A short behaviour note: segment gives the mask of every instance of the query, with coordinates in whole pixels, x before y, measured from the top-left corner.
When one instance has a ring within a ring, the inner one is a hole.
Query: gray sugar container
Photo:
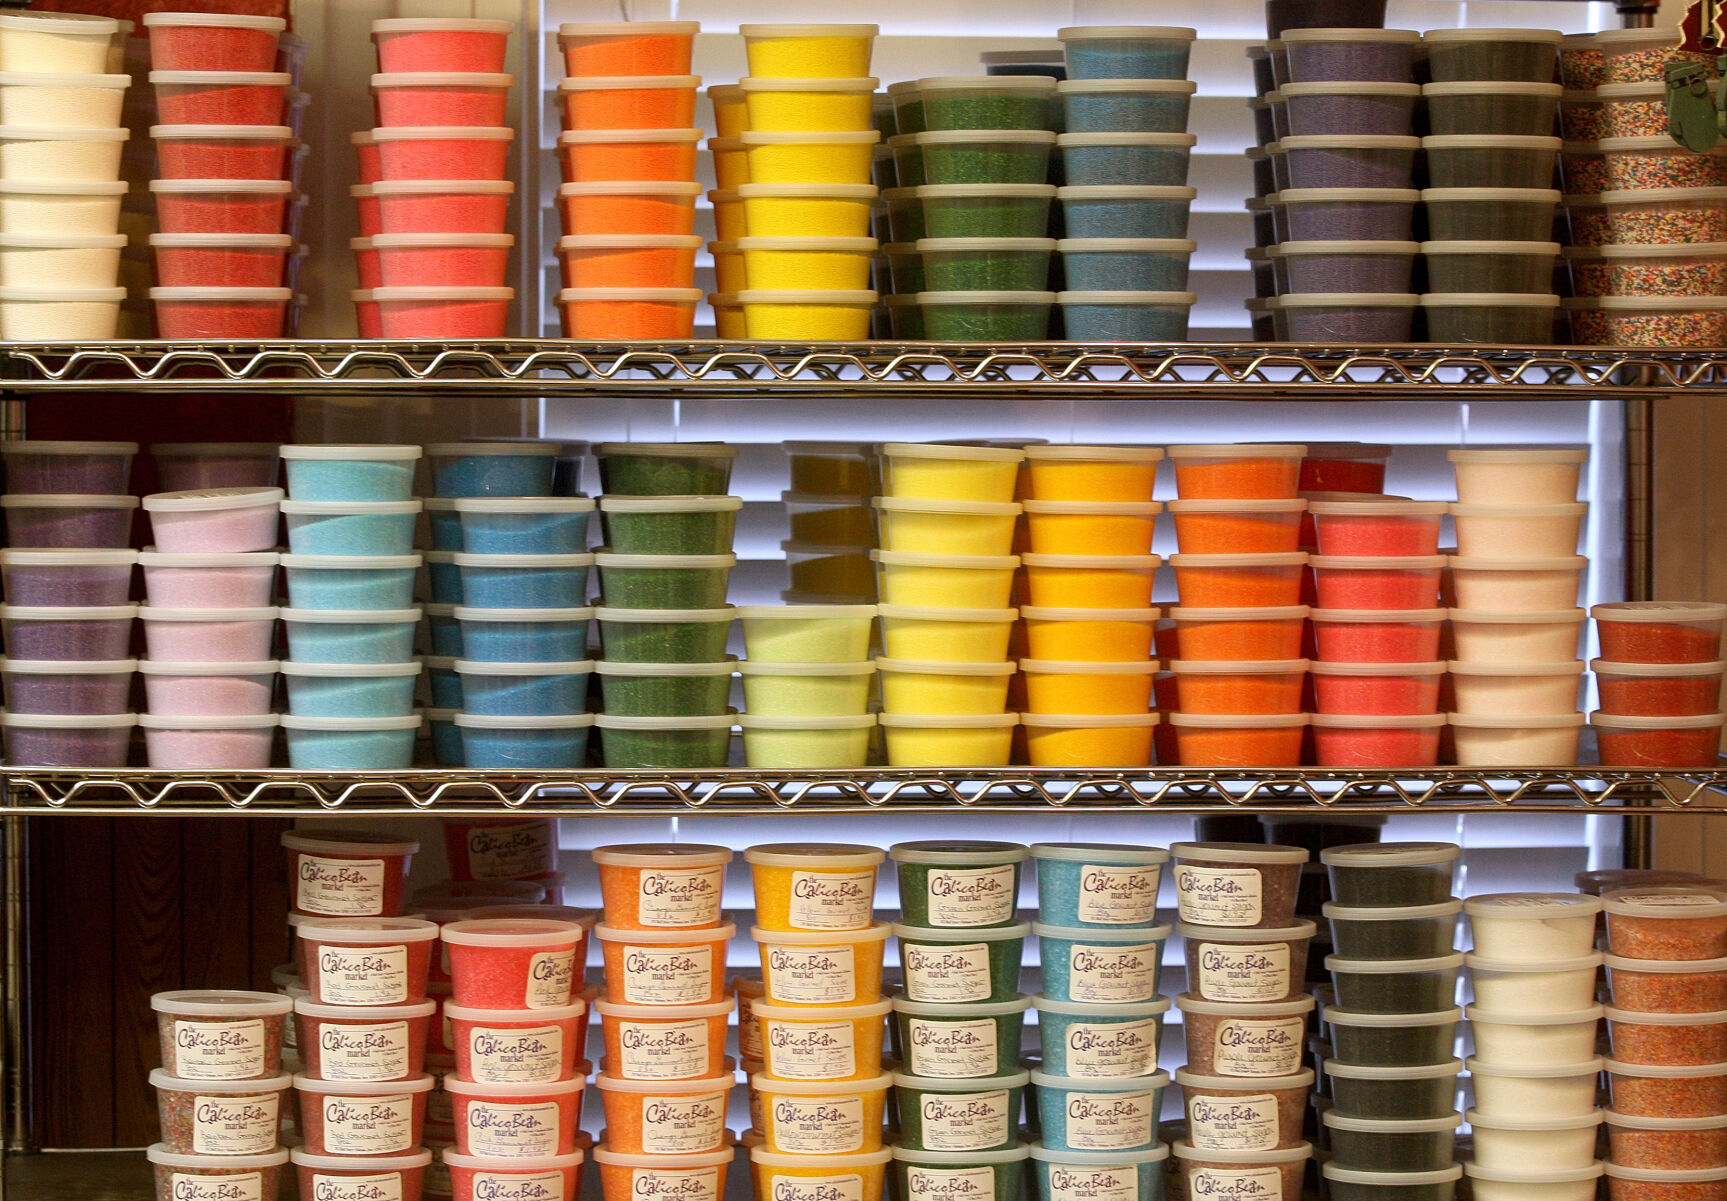
[[[1421,88],[1428,112],[1428,132],[1433,135],[1481,134],[1548,137],[1554,134],[1558,107],[1563,91],[1559,84],[1494,81],[1456,81],[1430,83]]]
[[[1421,143],[1417,138],[1388,135],[1321,135],[1285,138],[1280,145],[1288,157],[1289,186],[1296,189],[1321,188],[1408,188],[1412,182],[1415,154]]]
[[[1420,298],[1426,316],[1429,340],[1433,342],[1475,344],[1545,345],[1551,341],[1559,299],[1556,295],[1483,293],[1430,293]]]
[[[1301,342],[1399,343],[1409,341],[1419,297],[1411,294],[1331,294],[1293,293],[1281,298],[1279,306],[1286,318],[1288,339]]]
[[[1552,241],[1428,241],[1419,247],[1426,261],[1428,286],[1436,293],[1547,293],[1552,291],[1553,275],[1561,247]]]
[[[1561,194],[1556,189],[1433,188],[1422,192],[1430,239],[1444,241],[1500,240],[1507,241],[1545,241],[1550,239]]]
[[[1562,36],[1558,31],[1502,28],[1437,29],[1427,32],[1423,41],[1430,78],[1436,82],[1475,80],[1550,83],[1555,80]]]
[[[1477,134],[1430,136],[1420,140],[1426,155],[1430,185],[1435,188],[1495,188],[1544,189],[1552,186],[1561,142],[1557,137],[1519,137],[1507,135]]]

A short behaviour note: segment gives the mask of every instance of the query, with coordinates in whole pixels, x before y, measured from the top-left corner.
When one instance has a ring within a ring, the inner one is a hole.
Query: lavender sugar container
[[[130,647],[133,621],[139,610],[135,605],[75,607],[0,605],[0,626],[8,655],[16,659],[44,661],[113,661],[127,658]]]
[[[0,441],[0,460],[4,461],[6,490],[13,493],[48,494],[125,495],[129,490],[131,467],[139,446],[129,442],[54,441]]]
[[[1358,134],[1289,136],[1280,142],[1288,157],[1289,187],[1294,189],[1331,188],[1405,189],[1411,186],[1415,156],[1422,140],[1410,136]]]
[[[1412,30],[1340,27],[1285,30],[1282,36],[1289,83],[1364,81],[1406,83],[1414,77],[1413,57],[1420,35]]]
[[[1408,187],[1394,188],[1323,187],[1286,189],[1278,195],[1287,221],[1287,235],[1279,241],[1411,241],[1414,230],[1414,213],[1422,193]]]
[[[0,550],[0,568],[6,598],[11,604],[31,606],[111,606],[128,604],[133,566],[141,556],[134,550]]]
[[[116,768],[125,766],[132,732],[138,721],[134,714],[102,715],[35,715],[16,713],[0,713],[0,729],[4,729],[6,758],[13,764],[47,767]]]
[[[0,513],[4,514],[7,539],[15,549],[119,549],[129,545],[133,514],[139,506],[138,497],[117,495],[53,494],[12,494],[0,496]]]
[[[128,712],[132,677],[137,665],[134,659],[80,662],[27,660],[0,658],[0,678],[3,682],[5,709],[11,713],[64,715],[68,714],[111,715]]]

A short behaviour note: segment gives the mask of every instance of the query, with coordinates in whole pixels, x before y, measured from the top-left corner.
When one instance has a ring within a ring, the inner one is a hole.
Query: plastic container
[[[1714,714],[1719,711],[1721,676],[1727,669],[1727,663],[1667,664],[1629,664],[1597,659],[1589,664],[1601,696],[1602,714],[1686,717]]]
[[[724,1055],[727,1020],[733,1007],[729,997],[717,1002],[682,1005],[637,1005],[595,1000],[606,1042],[606,1065],[626,1088],[636,1082],[701,1079],[711,1090],[715,1077],[723,1075],[729,1085],[732,1061]]]
[[[1183,842],[1170,845],[1180,920],[1197,925],[1283,929],[1292,925],[1296,887],[1307,852],[1300,848],[1225,842]]]
[[[1251,661],[1275,660],[1286,661],[1296,658],[1301,650],[1303,628],[1309,611],[1306,606],[1268,608],[1214,609],[1175,608],[1168,611],[1169,618],[1173,620],[1183,656],[1190,660]]]
[[[684,662],[716,662],[724,656],[727,639],[735,611],[729,607],[707,610],[639,610],[602,607],[591,611],[597,623],[602,646],[608,658],[621,661],[669,663]]]
[[[840,78],[868,76],[871,47],[880,27],[872,24],[748,24],[738,26],[744,38],[750,75],[767,78]]]
[[[1188,181],[1190,156],[1197,136],[1183,132],[1116,132],[1096,133],[1074,132],[1061,134],[1055,138],[1064,177],[1072,187],[1115,187],[1124,179],[1137,181],[1133,186],[1184,187]],[[932,183],[980,182],[981,167],[965,172],[970,178],[942,178],[945,173],[937,164],[942,159],[926,146],[926,158],[929,162]],[[1038,182],[1033,178],[1016,173],[1012,182]]]
[[[1290,714],[1302,712],[1302,697],[1307,661],[1241,661],[1171,660],[1166,668],[1175,674],[1174,684],[1181,711],[1185,713],[1207,715]]]
[[[1136,1151],[1157,1146],[1157,1119],[1169,1077],[1163,1071],[1130,1077],[1068,1077],[1035,1069],[1031,1072],[1043,1145],[1062,1151]]]
[[[1703,602],[1630,602],[1594,606],[1589,613],[1595,620],[1603,658],[1617,662],[1653,664],[1697,663],[1712,662],[1719,658],[1721,629],[1727,618],[1727,606]]]
[[[1428,266],[1428,285],[1433,293],[1480,293],[1484,294],[1537,293],[1549,290],[1560,247],[1553,242],[1462,241],[1421,243],[1421,251]]]
[[[1455,1112],[1458,1073],[1463,1063],[1455,1058],[1441,1064],[1406,1067],[1370,1067],[1346,1064],[1327,1058],[1322,1067],[1333,1097],[1335,1112],[1364,1117],[1413,1119],[1439,1117]],[[1592,1066],[1592,1071],[1600,1068],[1598,1059]]]
[[[1304,1114],[1314,1078],[1311,1069],[1278,1078],[1205,1076],[1181,1068],[1173,1075],[1182,1092],[1189,1136],[1201,1150],[1226,1151],[1233,1150],[1262,1151],[1295,1147],[1301,1144]]]
[[[1185,239],[1188,233],[1189,211],[1197,191],[1187,187],[1140,185],[1070,185],[1056,191],[1068,235],[1079,239]]]
[[[1415,1067],[1450,1063],[1462,1011],[1453,1006],[1428,1013],[1406,1014],[1383,1014],[1352,1011],[1329,1005],[1325,1008],[1327,1031],[1336,1049],[1338,1062],[1369,1067]]]
[[[161,717],[247,717],[270,713],[278,664],[274,661],[197,663],[148,661],[138,665],[143,674],[150,715]],[[8,705],[22,712],[49,712],[57,710],[32,709],[20,681],[13,681],[9,676],[27,666],[19,661],[6,661]],[[106,707],[90,707],[76,712],[105,713],[124,711],[125,696],[113,696]],[[261,746],[251,747],[251,757],[260,760],[259,766],[268,765],[270,734],[264,734]],[[402,708],[404,712],[411,707],[411,687]],[[129,677],[112,683],[129,686]],[[162,727],[189,731],[192,726]],[[14,705],[14,698],[25,703]],[[152,737],[158,743],[166,740]]]
[[[1492,958],[1479,953],[1468,956],[1476,1001],[1481,1008],[1503,1015],[1571,1012],[1587,1007],[1594,998],[1594,974],[1599,965],[1597,953],[1587,952],[1571,958],[1537,960]]]
[[[416,735],[422,723],[419,716],[338,718],[285,715],[279,720],[287,735],[289,766],[303,769],[364,770],[405,770],[412,762]]]
[[[446,125],[442,126],[401,126],[373,129],[382,182],[433,180],[462,181],[500,179],[506,174],[509,149],[515,131],[507,127]]]
[[[1689,1172],[1717,1168],[1719,1161],[1719,1150],[1727,1137],[1727,1122],[1718,1117],[1672,1118],[1628,1115],[1609,1110],[1602,1115],[1608,1134],[1612,1164],[1622,1170],[1676,1172]]]
[[[1068,71],[1072,79],[1184,79],[1196,31],[1190,28],[1128,25],[1115,26],[1068,26],[1057,30]]]
[[[1632,959],[1669,960],[1710,960],[1727,954],[1727,893],[1708,887],[1669,886],[1606,893],[1603,898],[1609,947],[1615,955]]]
[[[1584,617],[1581,609],[1566,610],[1509,612],[1455,609],[1450,611],[1456,658],[1462,662],[1500,665],[1547,664],[1575,659]]]
[[[892,1004],[886,1000],[854,1005],[786,1007],[757,1002],[752,1005],[752,1015],[761,1025],[765,1047],[767,1075],[777,1079],[804,1081],[873,1081],[880,1073],[880,1052],[885,1018]]]
[[[950,1079],[1000,1076],[1017,1070],[1025,1013],[1031,1006],[1033,998],[1022,996],[1012,1000],[961,1005],[928,1004],[897,998],[891,1002],[909,1075]],[[770,1043],[770,1072],[773,1049]]]
[[[1350,133],[1283,137],[1279,142],[1288,157],[1289,186],[1295,189],[1403,189],[1410,187],[1415,154],[1422,144],[1415,139],[1399,135]]]
[[[898,767],[960,767],[1005,766],[1010,756],[1013,730],[1020,720],[1016,713],[968,716],[882,714],[878,722],[883,728],[888,765]]]
[[[1014,1145],[1028,1073],[1022,1070],[995,1077],[952,1079],[917,1077],[897,1072],[886,1078],[893,1083],[899,1118],[899,1145],[915,1150],[948,1152],[1000,1150]],[[768,1134],[772,1140],[776,1133],[770,1126]],[[764,1080],[763,1087],[773,1087]]]
[[[418,662],[396,663],[286,663],[280,667],[287,680],[288,711],[296,716],[353,718],[375,716],[403,717],[411,714],[421,666]]]
[[[1296,137],[1333,134],[1410,136],[1415,106],[1422,93],[1416,84],[1406,82],[1348,81],[1290,82],[1277,89],[1288,109],[1288,134]]]
[[[1486,188],[1433,188],[1421,194],[1428,220],[1429,237],[1440,242],[1491,240],[1526,242],[1546,242],[1551,236],[1560,193],[1547,188],[1525,189]]]
[[[1431,905],[1363,908],[1341,906],[1331,902],[1324,903],[1323,912],[1330,925],[1334,947],[1339,954],[1350,959],[1419,959],[1448,955],[1453,948],[1458,914],[1464,906],[1456,899]]]
[[[1562,714],[1576,711],[1583,664],[1573,660],[1553,663],[1535,663],[1510,666],[1494,662],[1453,662],[1449,668],[1452,679],[1454,711],[1467,714],[1503,714],[1507,713]]]
[[[724,1120],[727,1098],[734,1082],[734,1061],[725,1058],[722,1072],[709,1077],[674,1079],[628,1079],[603,1072],[595,1079],[607,1112],[607,1142],[622,1155],[710,1155],[725,1148],[729,1133]]]
[[[1139,610],[1148,607],[1155,571],[1162,561],[1159,556],[1087,555],[1046,555],[1029,553],[1021,557],[1025,565],[1026,594],[1033,607],[1066,608],[1117,608]]]
[[[228,553],[266,551],[275,546],[278,506],[283,502],[281,488],[222,488],[173,493],[160,493],[144,498],[143,509],[150,514],[151,529],[157,549],[165,553]]]
[[[1594,1004],[1578,1010],[1507,1014],[1494,1012],[1478,1004],[1467,1008],[1477,1056],[1482,1062],[1507,1067],[1531,1067],[1575,1063],[1588,1058],[1594,1053],[1602,1009]]]
[[[1465,766],[1507,766],[1517,762],[1538,766],[1573,766],[1577,760],[1577,740],[1584,721],[1582,714],[1543,716],[1502,716],[1454,714],[1450,718],[1458,763]]]
[[[255,1157],[275,1153],[284,1102],[293,1081],[287,1074],[260,1079],[219,1081],[177,1078],[158,1068],[150,1073],[149,1084],[155,1089],[164,1140],[159,1146],[176,1155]]]
[[[1421,91],[1428,107],[1430,131],[1436,135],[1551,136],[1563,88],[1559,84],[1547,82],[1515,82],[1504,80],[1471,80],[1428,83]]]
[[[292,79],[286,72],[230,72],[208,69],[186,70],[150,70],[148,78],[154,89],[160,123],[174,125],[276,125],[283,111],[284,94]]]
[[[1005,1002],[1017,997],[1024,938],[1031,928],[1024,922],[982,929],[929,928],[897,923],[893,931],[899,939],[904,976],[904,996],[911,1001],[941,1005]]]
[[[730,714],[704,717],[627,717],[601,714],[594,723],[602,732],[602,746],[607,766],[650,768],[696,767],[716,767],[725,765],[733,720]]]
[[[6,710],[15,713],[37,715],[113,715],[129,713],[132,675],[137,666],[136,660],[68,662],[64,660],[34,661],[0,658],[0,678],[4,684]]]
[[[420,616],[419,608],[399,610],[325,610],[287,609],[282,611],[291,659],[301,662],[383,664],[408,662],[412,657],[414,636]],[[259,610],[271,622],[277,614],[272,610]],[[152,618],[160,615],[144,613],[148,635]],[[231,614],[245,614],[247,610],[232,610]],[[224,620],[241,620],[233,616]]]
[[[809,131],[787,132],[745,131],[738,140],[747,166],[747,176],[735,183],[782,184],[807,183],[858,185],[868,183],[875,149],[882,136],[874,130],[858,131]],[[732,186],[721,179],[721,186]]]
[[[1325,1166],[1328,1171],[1344,1170],[1343,1183],[1368,1184],[1350,1180],[1353,1174],[1383,1174],[1389,1187],[1411,1188],[1431,1181],[1410,1182],[1398,1180],[1404,1176],[1445,1175],[1452,1166],[1457,1127],[1462,1123],[1461,1115],[1416,1120],[1386,1120],[1356,1117],[1329,1111],[1321,1115],[1333,1156]],[[1363,1190],[1362,1196],[1382,1196],[1383,1189]],[[1338,1177],[1329,1175],[1335,1189]]]
[[[1464,960],[1462,953],[1449,953],[1429,958],[1402,960],[1380,959],[1346,959],[1336,955],[1326,957],[1326,968],[1331,973],[1339,1004],[1350,1010],[1363,1013],[1394,1014],[1427,1013],[1450,1007],[1454,1000],[1457,977]]]
[[[162,12],[145,14],[143,25],[148,32],[151,65],[168,71],[194,70],[236,72],[272,70],[277,60],[279,35],[287,28],[283,18],[247,15]]]
[[[454,548],[470,554],[541,555],[577,554],[586,550],[586,533],[597,502],[587,497],[537,497],[507,498],[463,498],[450,503],[460,526],[460,544]]]
[[[1556,155],[1562,143],[1557,137],[1486,134],[1457,134],[1422,138],[1421,143],[1427,159],[1432,187],[1442,189],[1465,188],[1547,189],[1552,185]]]
[[[1174,570],[1181,605],[1193,607],[1275,607],[1291,605],[1299,602],[1301,578],[1308,558],[1302,551],[1283,554],[1175,554],[1169,561]]]
[[[1587,955],[1593,950],[1597,917],[1601,910],[1597,898],[1563,893],[1505,893],[1471,897],[1464,906],[1471,920],[1475,951],[1482,956],[1504,961],[1541,962],[1565,960]]]
[[[44,550],[122,548],[129,542],[134,510],[138,507],[138,499],[130,496],[101,496],[59,492],[35,495],[10,493],[0,498],[0,510],[4,515],[8,539],[13,547]]]
[[[13,180],[50,181],[78,184],[113,181],[118,176],[123,145],[130,135],[126,128],[77,128],[9,125],[0,126],[0,175]]]
[[[885,944],[893,926],[882,921],[858,932],[793,932],[752,929],[752,937],[760,949],[764,987],[763,1003],[775,1007],[819,1007],[873,1003],[881,999],[881,963]],[[724,1047],[724,1024],[722,1018],[717,1044]]]
[[[459,1080],[452,1074],[444,1078],[444,1089],[452,1095],[457,1154],[493,1159],[510,1160],[571,1154],[576,1149],[577,1121],[586,1080],[582,1078],[559,1082],[524,1084],[513,1083],[483,1084]]]
[[[1422,40],[1434,81],[1480,80],[1548,82],[1554,79],[1562,35],[1553,30],[1492,28],[1430,30]]]
[[[1189,110],[1196,85],[1185,79],[1113,78],[1073,79],[1057,83],[1056,92],[1062,102],[1065,130],[1076,133],[1135,133],[1144,132],[1183,133],[1187,130]]]
[[[1608,1059],[1602,1065],[1607,1070],[1612,1109],[1636,1117],[1662,1117],[1677,1118],[1727,1115],[1727,1066],[1719,1064],[1704,1066],[1676,1066],[1632,1065]]]

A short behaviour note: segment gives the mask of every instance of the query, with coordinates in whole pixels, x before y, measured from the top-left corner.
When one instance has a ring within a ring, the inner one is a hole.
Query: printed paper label
[[[317,985],[321,1001],[326,1004],[379,1006],[406,1003],[409,999],[408,966],[408,948],[404,945],[362,948],[325,944],[319,948],[317,963],[318,981]]]
[[[1646,906],[1661,907],[1697,907],[1718,905],[1722,902],[1714,896],[1694,894],[1642,894],[1640,895],[1620,895],[1612,897],[1614,901]]]
[[[923,1145],[929,1150],[952,1151],[969,1151],[1000,1147],[1011,1139],[1009,1095],[1008,1090],[993,1090],[971,1094],[926,1093],[920,1107]]]
[[[216,1097],[194,1096],[193,1101],[193,1153],[203,1155],[238,1155],[266,1153],[274,1149],[277,1142],[280,1093],[264,1093],[246,1097]]]
[[[470,828],[467,839],[470,874],[474,880],[510,879],[531,876],[556,871],[555,825],[546,821],[521,825]]]
[[[1150,925],[1155,923],[1157,899],[1162,865],[1126,866],[1085,865],[1081,866],[1077,916],[1080,923],[1119,925]]]
[[[656,1005],[685,1005],[706,1002],[713,996],[713,952],[711,945],[668,949],[627,945],[623,949],[624,978],[623,998],[626,1003]]]
[[[1212,868],[1179,864],[1174,871],[1180,919],[1195,924],[1234,927],[1250,927],[1259,924],[1262,914],[1262,877],[1256,869]]]
[[[415,1145],[412,1129],[413,1099],[409,1094],[381,1096],[324,1096],[322,1103],[325,1146],[329,1154],[357,1156],[391,1154],[412,1150]]]
[[[253,1172],[208,1176],[175,1172],[170,1175],[169,1196],[163,1201],[276,1201],[264,1198],[261,1172]]]
[[[642,1097],[642,1145],[646,1154],[687,1154],[708,1152],[720,1147],[726,1139],[725,1121],[728,1093],[722,1091],[691,1096]]]
[[[1198,993],[1205,1000],[1239,1002],[1264,1002],[1282,1000],[1289,993],[1291,961],[1289,944],[1284,942],[1250,945],[1202,943],[1198,956]]]
[[[767,1062],[772,1075],[789,1080],[843,1079],[854,1075],[857,1070],[853,1023],[849,1021],[816,1024],[765,1021]]]
[[[742,1059],[760,1061],[765,1058],[763,1041],[760,1025],[753,1017],[753,999],[740,993],[737,997],[739,1020],[738,1033],[739,1054]]]
[[[1285,1018],[1253,1020],[1226,1017],[1219,1021],[1213,1040],[1214,1074],[1221,1076],[1269,1077],[1290,1075],[1299,1071],[1306,1026],[1303,1016]]]
[[[560,1008],[569,1005],[573,990],[575,975],[574,950],[539,952],[530,959],[526,993],[526,1006],[530,1009]]]
[[[1156,1119],[1157,1093],[1149,1091],[1126,1093],[1070,1093],[1066,1109],[1067,1143],[1078,1150],[1114,1150],[1143,1148],[1152,1144]]]
[[[1277,1168],[1245,1169],[1193,1168],[1189,1180],[1189,1193],[1195,1199],[1213,1199],[1217,1201],[1282,1201],[1282,1172]]]
[[[860,872],[836,873],[793,871],[789,904],[789,924],[797,930],[856,930],[865,928],[871,924],[876,873],[871,869]]]
[[[1161,946],[1155,942],[1127,946],[1108,944],[1096,945],[1075,943],[1069,948],[1069,994],[1072,1001],[1090,1003],[1130,1003],[1151,1001],[1158,996],[1158,974]]]
[[[643,869],[638,886],[638,907],[641,926],[657,928],[684,928],[712,926],[720,919],[724,869],[720,866],[686,869]]]
[[[907,1022],[908,1055],[911,1075],[945,1078],[959,1078],[995,1075],[997,1071],[997,1024],[992,1018],[958,1022],[911,1017]]]
[[[483,1157],[515,1158],[556,1155],[559,1141],[559,1106],[554,1102],[518,1105],[470,1100],[467,1109],[470,1154]]]
[[[199,1022],[176,1020],[173,1025],[174,1055],[173,1074],[183,1079],[207,1079],[218,1080],[251,1079],[263,1076],[265,1067],[265,1023],[259,1019],[231,1022]],[[285,1022],[285,1027],[295,1025],[290,1015]]]
[[[385,1081],[406,1078],[410,1069],[409,1026],[407,1022],[387,1022],[367,1025],[321,1024],[319,1031],[319,1049],[322,1079]]]
[[[1258,1151],[1275,1149],[1279,1140],[1277,1099],[1271,1093],[1241,1096],[1191,1096],[1188,1102],[1189,1140],[1196,1149],[1212,1151]]]
[[[400,1172],[391,1172],[364,1176],[312,1174],[312,1195],[316,1201],[403,1201],[404,1196]]]
[[[1152,1074],[1157,1068],[1160,1019],[1154,1017],[1121,1023],[1074,1023],[1066,1029],[1067,1076],[1083,1078],[1130,1077]]]
[[[771,1201],[863,1201],[864,1194],[862,1177],[856,1173],[817,1177],[775,1175],[769,1177],[770,1188],[768,1196]]]
[[[864,1102],[860,1095],[846,1095],[820,1098],[776,1097],[771,1107],[774,1141],[784,1152],[794,1154],[834,1154],[860,1151],[864,1145]]]
[[[1003,925],[1012,919],[1016,905],[1015,884],[1016,868],[1011,864],[995,867],[968,869],[931,868],[928,873],[926,902],[930,926],[937,927],[975,927]]]
[[[906,996],[914,1001],[944,1003],[987,1001],[992,993],[989,950],[987,944],[923,945],[901,940],[901,950]]]
[[[1136,1201],[1138,1194],[1138,1173],[1136,1167],[1090,1167],[1051,1163],[1047,1169],[1048,1193],[1046,1201]],[[1153,1172],[1158,1171],[1161,1165],[1154,1165]]]
[[[382,916],[386,865],[383,860],[336,859],[300,854],[298,858],[295,908],[306,913],[335,916]]]
[[[995,1190],[994,1169],[989,1167],[945,1169],[908,1164],[906,1174],[906,1195],[903,1201],[993,1201]]]
[[[557,1081],[562,1077],[563,1035],[561,1027],[549,1025],[527,1029],[472,1027],[469,1033],[470,1072],[476,1081],[487,1083],[541,1083]]]
[[[637,1168],[632,1170],[631,1197],[638,1201],[718,1201],[718,1167],[708,1167],[681,1171]]]
[[[851,946],[804,948],[776,944],[765,948],[766,970],[776,1000],[802,1004],[847,1003],[856,998],[855,953]]]
[[[621,1020],[617,1022],[622,1062],[620,1073],[626,1079],[660,1080],[691,1079],[709,1074],[710,1052],[708,1035],[709,1023],[703,1019],[671,1023],[642,1022]]]
[[[565,1173],[561,1171],[538,1172],[529,1174],[482,1172],[473,1175],[472,1196],[478,1201],[566,1201]]]

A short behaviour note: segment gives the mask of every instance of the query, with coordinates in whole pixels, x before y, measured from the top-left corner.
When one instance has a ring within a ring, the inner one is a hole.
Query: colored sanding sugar
[[[600,678],[603,709],[608,714],[630,716],[711,716],[725,713],[735,666],[734,661],[688,664],[617,663],[602,661],[595,665]]]
[[[737,448],[720,443],[601,443],[594,448],[600,467],[602,488],[608,494],[628,496],[718,496],[726,493]]]

